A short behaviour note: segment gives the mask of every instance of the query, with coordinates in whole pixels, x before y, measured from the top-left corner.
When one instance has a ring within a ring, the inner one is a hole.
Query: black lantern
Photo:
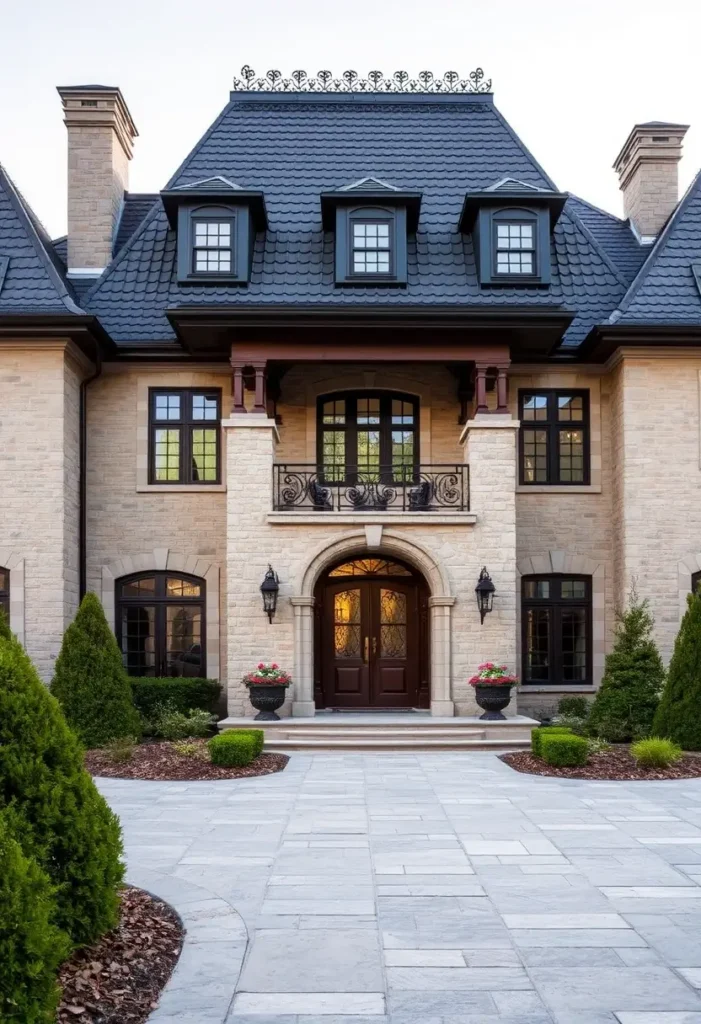
[[[484,566],[480,573],[478,583],[475,589],[478,607],[482,624],[487,613],[492,611],[494,594],[496,589],[487,570]]]
[[[279,580],[277,575],[270,564],[260,587],[263,599],[263,605],[264,611],[268,616],[269,621],[271,624],[276,608],[279,589]]]

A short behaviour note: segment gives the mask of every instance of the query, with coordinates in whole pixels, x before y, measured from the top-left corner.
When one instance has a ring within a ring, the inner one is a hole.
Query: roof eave
[[[679,347],[701,347],[701,324],[683,324],[663,323],[661,324],[621,324],[601,325],[593,329],[578,348],[578,359],[590,362],[604,362],[619,348],[626,345],[649,348],[674,346]]]
[[[114,355],[117,350],[112,339],[102,326],[97,318],[91,315],[53,312],[24,314],[18,313],[0,312],[0,338],[16,338],[39,339],[57,335],[69,337],[90,358],[94,358],[96,344],[102,356],[106,358]]]

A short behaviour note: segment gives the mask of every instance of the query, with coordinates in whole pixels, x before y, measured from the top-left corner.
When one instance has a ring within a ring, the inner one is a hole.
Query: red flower
[[[278,665],[276,663],[272,663],[271,668],[274,670],[278,669]]]
[[[261,663],[258,664],[257,668],[259,669],[263,669],[265,668],[265,664],[261,662]]]

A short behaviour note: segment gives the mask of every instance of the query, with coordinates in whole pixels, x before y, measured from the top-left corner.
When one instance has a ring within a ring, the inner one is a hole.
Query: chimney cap
[[[64,122],[68,125],[84,125],[107,126],[113,127],[129,159],[133,152],[133,142],[139,133],[119,87],[94,84],[87,85],[58,86],[57,90],[63,102]]]
[[[663,121],[648,121],[634,125],[626,139],[613,164],[614,170],[620,174],[631,157],[635,143],[648,145],[656,147],[659,143],[661,150],[664,145],[677,152],[670,153],[667,159],[679,160],[681,156],[681,143],[688,130],[689,125]],[[664,133],[674,138],[662,140],[651,138],[646,139],[642,137],[651,135],[652,129],[656,134]]]

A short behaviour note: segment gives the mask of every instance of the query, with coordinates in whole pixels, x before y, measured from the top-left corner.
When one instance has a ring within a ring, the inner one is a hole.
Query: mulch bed
[[[501,759],[512,768],[522,773],[565,778],[597,780],[651,781],[660,780],[697,778],[701,777],[701,756],[690,754],[685,755],[683,759],[666,769],[645,769],[640,767],[624,746],[600,753],[590,755],[586,766],[567,768],[552,767],[528,751],[521,751],[501,755]]]
[[[106,935],[94,946],[77,951],[61,968],[59,980],[63,993],[57,1016],[57,1024],[142,1024],[157,1005],[160,993],[169,979],[181,952],[183,937],[183,929],[178,917],[171,907],[139,889],[128,887],[122,891],[120,923],[116,929]]]
[[[171,742],[148,742],[135,746],[131,759],[125,762],[115,762],[108,751],[101,749],[88,751],[85,756],[85,766],[93,776],[161,781],[186,781],[230,779],[268,775],[283,770],[289,759],[287,755],[276,753],[262,753],[247,767],[229,768],[213,765],[209,760],[206,740],[190,740],[198,748],[196,753],[188,755],[178,753]]]

